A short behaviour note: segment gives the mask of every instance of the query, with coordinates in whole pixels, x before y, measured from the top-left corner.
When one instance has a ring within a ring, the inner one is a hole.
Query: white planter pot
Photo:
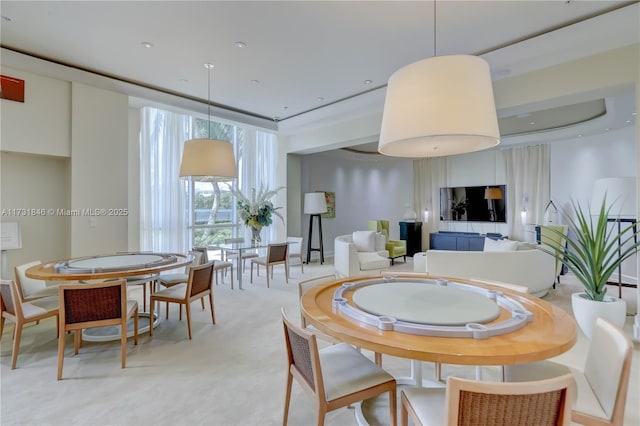
[[[604,296],[604,301],[594,301],[587,298],[585,293],[574,293],[571,297],[573,313],[577,323],[584,334],[590,339],[595,322],[597,317],[602,317],[617,325],[622,328],[624,324],[626,316],[626,303],[624,300],[609,296]]]

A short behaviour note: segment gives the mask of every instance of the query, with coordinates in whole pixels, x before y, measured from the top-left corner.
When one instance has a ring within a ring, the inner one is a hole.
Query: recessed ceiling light
[[[364,84],[370,84],[374,81],[368,79],[366,80],[364,80]]]
[[[260,81],[256,79],[252,79],[251,82],[253,84],[259,84],[260,82]]]
[[[214,65],[210,63],[206,63],[202,65],[205,66],[203,67],[209,70],[213,69],[214,67]]]
[[[10,22],[13,20],[9,17],[4,15],[2,15],[2,20],[9,22]]]
[[[144,41],[146,42],[141,42],[141,45],[146,48],[149,49],[153,47],[153,44],[149,42]]]
[[[235,41],[235,46],[239,48],[243,48],[247,47],[247,44],[241,41],[237,41],[236,43]]]

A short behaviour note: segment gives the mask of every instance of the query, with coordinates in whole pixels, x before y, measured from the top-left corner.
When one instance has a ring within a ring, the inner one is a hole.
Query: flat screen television
[[[440,220],[447,221],[490,222],[506,223],[506,185],[492,185],[486,186],[447,187],[440,189]]]

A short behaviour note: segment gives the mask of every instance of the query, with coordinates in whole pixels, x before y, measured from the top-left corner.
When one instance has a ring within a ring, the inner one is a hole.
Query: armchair
[[[338,236],[334,241],[334,264],[337,277],[344,277],[371,274],[375,274],[384,269],[390,267],[389,254],[385,249],[385,237],[381,234],[374,231],[356,231],[351,234]]]
[[[368,229],[371,230],[376,231],[384,235],[386,240],[385,244],[385,248],[389,253],[389,257],[391,260],[391,265],[394,265],[394,258],[403,257],[406,263],[407,247],[406,240],[390,240],[389,235],[389,221],[385,220],[368,220]]]

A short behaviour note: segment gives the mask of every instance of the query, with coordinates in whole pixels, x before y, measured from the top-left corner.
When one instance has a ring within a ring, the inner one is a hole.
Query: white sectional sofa
[[[337,276],[342,277],[372,274],[377,274],[381,270],[390,267],[389,253],[385,249],[386,237],[382,234],[372,231],[356,231],[351,234],[338,236],[334,241],[334,264]]]
[[[526,287],[530,294],[540,297],[544,296],[553,285],[555,278],[555,257],[534,248],[526,248],[521,250],[507,251],[465,251],[431,250],[414,255],[414,272],[425,272],[430,275],[466,279],[478,279],[502,282]]]

